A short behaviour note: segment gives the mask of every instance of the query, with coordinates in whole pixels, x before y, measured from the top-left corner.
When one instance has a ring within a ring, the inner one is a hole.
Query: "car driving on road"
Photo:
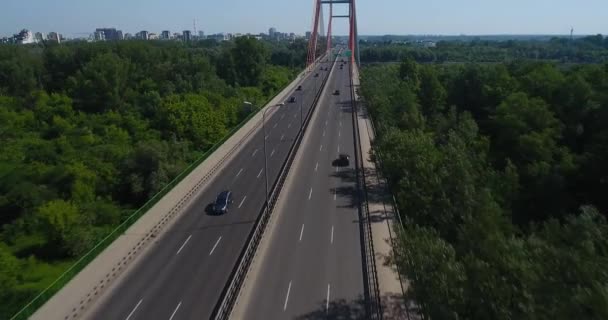
[[[288,103],[295,103],[296,101],[296,97],[293,96],[288,99]]]
[[[345,167],[349,166],[349,155],[345,154],[339,154],[338,159],[334,160],[334,161],[333,165],[336,166],[341,167]]]
[[[227,213],[228,209],[230,203],[232,203],[232,192],[227,190],[219,193],[214,203],[213,208],[214,213],[219,214],[223,214]]]

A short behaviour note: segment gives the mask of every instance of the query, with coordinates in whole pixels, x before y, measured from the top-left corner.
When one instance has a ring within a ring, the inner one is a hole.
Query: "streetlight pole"
[[[264,165],[265,187],[265,207],[267,211],[268,209],[269,198],[268,200],[269,193],[268,172],[267,160],[266,145],[266,139],[267,137],[265,129],[265,118],[266,112],[270,110],[271,107],[279,107],[279,105],[274,105],[276,106],[270,106],[266,108],[263,112],[262,126],[263,132],[263,143]]]

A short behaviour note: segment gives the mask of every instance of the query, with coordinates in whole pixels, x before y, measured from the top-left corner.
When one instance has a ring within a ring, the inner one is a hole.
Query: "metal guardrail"
[[[122,234],[167,194],[188,175],[257,114],[263,108],[259,108],[251,113],[220,140],[204,153],[144,204],[101,240],[47,287],[43,290],[26,305],[10,318],[10,320],[26,320],[51,298]],[[118,262],[114,268],[99,281],[98,285],[94,286],[87,296],[83,297],[73,309],[69,317],[75,318],[95,297],[99,295],[101,290],[125,268],[127,263],[131,261],[156,234],[162,227],[184,207],[187,202],[222,165],[225,161],[251,134],[256,128],[252,128],[238,144],[234,147],[194,186],[151,230],[144,234],[143,238]],[[278,96],[290,84],[288,84],[266,101],[265,106]]]
[[[248,237],[247,244],[242,250],[238,260],[240,262],[235,265],[227,283],[222,292],[222,297],[214,309],[210,318],[218,320],[223,320],[228,319],[236,302],[239,293],[256,252],[275,205],[277,201],[288,173],[292,165],[306,129],[315,110],[319,99],[329,77],[330,72],[328,72],[321,85],[304,120],[302,129],[298,133],[279,172],[279,175],[273,184],[268,199],[268,203],[265,203]]]
[[[364,257],[365,261],[367,286],[369,301],[367,313],[369,319],[383,319],[383,313],[376,266],[369,208],[367,197],[367,187],[365,181],[365,173],[363,163],[363,155],[361,147],[361,141],[358,120],[358,106],[355,96],[352,72],[352,66],[350,69],[350,78],[351,96],[353,112],[353,125],[355,129],[356,166],[357,180],[359,187],[361,200],[359,203],[361,219],[360,227],[362,232],[362,244],[365,253]]]

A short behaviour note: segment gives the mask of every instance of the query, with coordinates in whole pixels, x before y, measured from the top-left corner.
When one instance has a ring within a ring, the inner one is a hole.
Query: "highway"
[[[316,117],[312,118],[309,130],[303,141],[291,174],[285,185],[275,210],[276,222],[269,224],[266,237],[259,250],[259,265],[252,267],[248,278],[251,283],[241,295],[237,312],[231,316],[236,319],[366,319],[365,295],[358,207],[356,198],[355,151],[352,108],[348,63],[341,71],[338,63],[329,79],[325,95],[321,98]],[[350,155],[350,166],[338,167],[332,164],[340,152]],[[339,95],[333,95],[335,89],[341,90]]]
[[[309,76],[302,84],[302,90],[292,93],[298,100],[267,112],[266,127],[266,138],[261,129],[233,156],[216,177],[191,203],[168,230],[158,237],[150,251],[128,270],[123,279],[112,288],[96,305],[92,306],[86,318],[105,319],[208,319],[220,297],[222,291],[265,201],[263,139],[267,140],[266,146],[270,186],[275,180],[300,127],[300,103],[305,117],[313,101],[315,90],[319,88],[327,71],[319,71],[319,67],[328,67],[329,63],[320,63],[312,73],[319,72],[319,77]],[[218,216],[206,213],[206,208],[222,190],[232,190],[234,200],[227,214]]]

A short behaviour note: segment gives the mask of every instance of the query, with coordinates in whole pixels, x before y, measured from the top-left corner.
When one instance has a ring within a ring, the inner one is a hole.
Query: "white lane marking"
[[[334,200],[336,200],[337,194],[337,190],[334,190]]]
[[[256,150],[252,153],[252,157],[254,157],[257,153],[259,149],[254,149]]]
[[[309,193],[309,195],[308,199],[310,200],[311,199],[312,191],[312,186]]]
[[[325,136],[326,131],[325,130],[324,128],[322,136]]]
[[[218,245],[222,238],[221,236],[220,236],[213,247],[209,254],[209,255],[213,255],[212,254]]]
[[[168,319],[171,320],[172,320],[178,310],[181,305],[182,302],[180,301],[176,308],[173,312],[170,318]]]
[[[326,308],[326,315],[328,312],[329,307],[330,293],[330,284],[328,283],[327,291]]]
[[[266,141],[268,139],[270,135],[266,135],[265,138]]]
[[[127,317],[126,320],[129,320],[134,313],[142,302],[144,300],[142,299],[141,298],[134,308]]]
[[[286,310],[289,297],[291,286],[292,282],[290,281],[289,283],[287,292],[284,304],[284,311]]]
[[[190,239],[192,235],[190,235],[185,241],[182,245],[178,250],[176,253],[177,256],[185,246]]]
[[[331,235],[330,243],[333,244],[334,234],[334,227],[332,224]]]
[[[340,145],[338,145],[338,154],[340,151]]]
[[[285,140],[284,139],[285,134],[282,134],[280,140],[281,141]]]
[[[340,130],[338,136],[340,137],[341,136],[341,132]]]
[[[283,119],[285,115],[286,114],[282,114],[280,118],[281,119]]]
[[[297,116],[297,114],[294,114],[294,118],[298,117]]]
[[[273,128],[276,128],[278,124],[279,123],[275,123],[273,126]]]
[[[337,172],[339,171],[339,167],[336,166],[335,169],[336,173]]]
[[[275,152],[275,149],[273,149],[270,155],[271,158]]]
[[[304,224],[303,223],[301,230],[299,239],[300,243],[302,240],[304,228]]]
[[[328,122],[326,119],[325,124],[326,127],[328,123]]]
[[[342,127],[342,121],[339,122],[340,127]]]
[[[323,145],[320,145],[320,151],[322,151]]]
[[[260,178],[261,175],[263,171],[263,167],[258,174],[256,178]]]
[[[288,125],[288,129],[291,127],[292,123],[290,122]]]
[[[245,196],[240,203],[238,207],[239,208],[241,208],[244,202],[247,197],[248,196]]]
[[[318,162],[317,162],[315,167],[315,171],[317,171],[318,167]]]
[[[242,167],[237,174],[236,177],[237,177],[242,173],[243,169]]]

